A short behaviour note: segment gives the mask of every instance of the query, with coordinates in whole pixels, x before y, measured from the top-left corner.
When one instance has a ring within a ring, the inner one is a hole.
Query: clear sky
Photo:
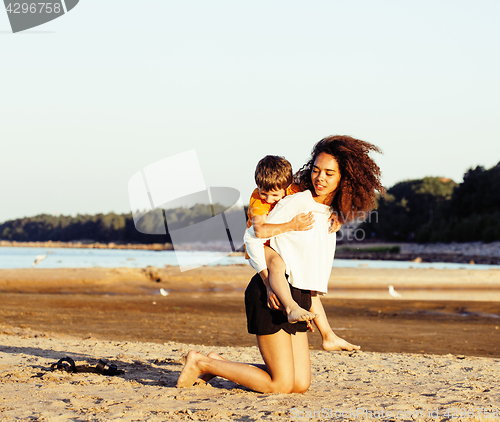
[[[305,1],[165,0],[83,0],[67,15],[26,32],[12,34],[6,12],[0,9],[0,221],[45,213],[67,214],[130,211],[127,187],[130,176],[151,163],[187,150],[196,149],[207,185],[238,188],[246,204],[254,186],[253,173],[257,161],[266,154],[284,155],[297,170],[307,159],[314,143],[329,134],[348,134],[381,146],[385,154],[377,158],[387,188],[400,180],[440,175],[461,182],[464,171],[479,164],[489,168],[500,161],[500,6],[499,0],[457,1],[346,1],[324,0]],[[171,183],[183,183],[184,173]],[[190,163],[186,163],[185,173],[190,173]]]

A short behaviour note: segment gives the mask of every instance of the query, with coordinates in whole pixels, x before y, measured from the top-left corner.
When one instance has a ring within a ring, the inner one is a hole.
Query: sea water
[[[210,266],[221,265],[246,264],[245,256],[228,256],[224,253],[203,251],[162,251],[119,249],[60,248],[8,247],[0,247],[0,269],[11,269],[30,268],[34,266],[35,257],[40,254],[47,257],[37,264],[35,268],[78,268],[101,267],[113,268],[118,267],[141,268],[149,266],[157,267],[178,266],[178,257],[182,257],[183,265],[187,263],[191,266],[196,267],[209,263]],[[479,265],[448,263],[417,263],[409,261],[371,260],[356,260],[334,259],[333,268],[392,268],[396,269],[419,268],[450,269],[470,269],[477,270],[500,269],[500,265]]]

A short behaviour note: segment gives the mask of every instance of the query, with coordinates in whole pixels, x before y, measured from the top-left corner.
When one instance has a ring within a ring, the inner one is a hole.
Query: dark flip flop
[[[114,376],[115,375],[123,374],[125,372],[122,370],[118,370],[116,365],[114,364],[108,364],[107,361],[100,359],[96,367],[96,372],[100,373],[104,375]]]
[[[73,359],[69,357],[65,357],[60,359],[59,360],[59,361],[55,363],[52,364],[50,368],[52,371],[57,370],[63,370],[67,372],[73,373],[77,372],[75,363]]]
[[[74,360],[69,357],[64,357],[57,362],[51,365],[50,369],[53,371],[56,370],[64,370],[71,373],[98,373],[104,375],[111,376],[123,374],[125,372],[122,370],[118,370],[116,365],[112,364],[108,364],[107,361],[100,359],[96,367],[84,366],[76,366]]]

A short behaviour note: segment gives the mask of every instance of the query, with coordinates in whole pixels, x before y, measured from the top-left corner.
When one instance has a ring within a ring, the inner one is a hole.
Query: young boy
[[[293,175],[290,163],[282,157],[276,156],[265,156],[258,164],[255,173],[255,179],[257,187],[252,194],[249,205],[247,231],[251,228],[257,238],[270,238],[289,231],[301,231],[310,230],[315,222],[312,212],[305,214],[299,214],[290,221],[282,224],[267,224],[267,216],[274,207],[283,197],[299,192],[300,188],[292,183]],[[271,247],[264,247],[267,268],[258,271],[267,289],[268,297],[268,306],[273,309],[280,309],[285,311],[289,322],[307,321],[311,330],[310,319],[314,321],[323,338],[323,349],[328,350],[357,350],[360,346],[355,346],[335,335],[328,322],[324,309],[316,292],[312,293],[312,305],[310,311],[301,308],[292,298],[288,281],[285,277],[285,264],[281,257]],[[338,231],[340,224],[333,217],[331,231]],[[269,246],[269,240],[264,244]],[[246,259],[250,258],[246,253]]]

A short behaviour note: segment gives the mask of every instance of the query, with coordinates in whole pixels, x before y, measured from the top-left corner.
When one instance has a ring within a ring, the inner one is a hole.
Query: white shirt
[[[330,223],[329,219],[331,212],[329,206],[317,203],[313,198],[310,191],[304,191],[283,198],[270,213],[267,219],[268,224],[279,224],[288,222],[299,213],[313,212],[315,221],[312,229],[307,231],[291,231],[271,238],[271,246],[284,260],[289,283],[294,287],[305,290],[311,290],[326,293],[333,263],[336,240],[336,233],[329,233]],[[252,225],[246,232],[244,238],[247,253],[250,257],[250,263],[257,273],[267,268],[263,245],[267,239],[257,238]]]

